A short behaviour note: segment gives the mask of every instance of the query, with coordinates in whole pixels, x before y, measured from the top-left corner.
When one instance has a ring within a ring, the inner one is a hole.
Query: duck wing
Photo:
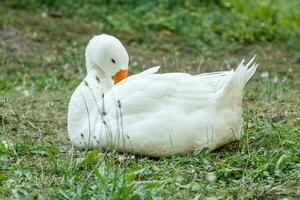
[[[192,112],[198,109],[206,108],[216,96],[216,92],[221,88],[221,86],[232,73],[231,71],[227,72],[209,73],[194,76],[186,73],[173,73],[155,74],[159,68],[155,67],[133,76],[129,77],[112,88],[112,90],[106,94],[105,101],[108,103],[106,107],[108,110],[113,107],[112,103],[116,104],[118,100],[122,106],[122,111],[126,114],[130,114],[142,112],[154,112],[158,110],[170,108],[176,109],[183,112]]]

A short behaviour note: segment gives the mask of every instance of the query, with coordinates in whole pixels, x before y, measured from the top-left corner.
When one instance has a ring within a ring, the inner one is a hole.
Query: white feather
[[[93,72],[89,72],[85,80],[76,89],[70,100],[68,118],[68,131],[71,140],[76,146],[98,148],[114,148],[120,151],[158,157],[171,155],[177,153],[187,153],[207,147],[212,150],[232,141],[242,137],[242,114],[241,103],[244,86],[254,73],[257,66],[253,59],[244,66],[244,59],[235,71],[227,71],[194,75],[183,73],[174,73],[156,74],[160,67],[151,68],[139,74],[134,75],[122,81],[111,88],[106,88],[95,81]]]

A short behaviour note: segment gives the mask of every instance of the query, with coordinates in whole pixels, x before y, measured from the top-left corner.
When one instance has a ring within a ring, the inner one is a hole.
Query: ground
[[[291,44],[299,44],[299,35],[285,35],[284,30],[267,39],[273,32],[255,31],[247,36],[241,41],[229,32],[220,36],[231,41],[227,43],[221,41],[205,46],[200,46],[211,42],[210,39],[196,45],[198,39],[190,34],[191,42],[181,34],[188,34],[190,30],[173,29],[172,20],[160,23],[144,24],[134,27],[122,24],[120,29],[116,28],[120,22],[113,15],[109,18],[111,25],[102,24],[96,19],[83,14],[82,9],[76,8],[74,15],[67,9],[54,12],[49,5],[40,9],[36,8],[34,3],[26,5],[12,1],[5,1],[0,7],[0,141],[0,199],[187,199],[300,199],[300,108],[300,61],[299,50]],[[195,73],[235,68],[243,57],[249,59],[256,53],[259,67],[255,75],[246,86],[243,104],[244,129],[245,135],[243,139],[227,145],[210,153],[205,149],[190,154],[158,159],[114,152],[92,151],[73,148],[69,141],[66,128],[67,108],[69,97],[85,75],[84,56],[84,48],[91,36],[104,31],[116,35],[124,42],[130,56],[130,75],[155,65],[161,65],[163,72],[181,71]],[[149,27],[155,29],[153,33],[145,34]],[[300,22],[295,22],[291,27],[295,26],[298,31]],[[73,15],[88,16],[80,20]],[[156,29],[161,30],[156,37],[155,33]],[[172,36],[177,31],[183,33],[178,35]],[[205,5],[209,8],[215,5]]]

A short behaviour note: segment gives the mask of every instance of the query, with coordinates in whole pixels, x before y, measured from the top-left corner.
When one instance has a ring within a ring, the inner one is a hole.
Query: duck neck
[[[92,90],[96,90],[93,92],[97,92],[102,91],[100,92],[105,93],[108,91],[114,86],[113,82],[108,76],[99,66],[95,65],[91,66],[88,66],[87,69],[87,75],[85,79],[84,79]]]

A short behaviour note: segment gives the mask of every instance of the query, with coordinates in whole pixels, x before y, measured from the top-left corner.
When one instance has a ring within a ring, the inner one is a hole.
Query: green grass
[[[150,1],[146,4],[132,0],[124,5],[121,0],[116,0],[111,3],[104,1],[100,5],[93,1],[84,4],[80,1],[46,1],[42,4],[32,0],[25,1],[4,1],[0,7],[0,199],[195,199],[300,199],[300,193],[300,108],[300,58],[298,49],[300,28],[299,15],[299,1],[254,1],[248,4],[243,1],[204,1],[200,3],[185,1],[175,3],[165,0],[156,7]],[[163,72],[182,71],[194,73],[226,69],[236,66],[243,57],[250,58],[255,53],[260,64],[257,72],[246,87],[244,98],[244,121],[245,137],[240,141],[229,144],[209,154],[206,150],[188,155],[157,159],[113,152],[89,151],[74,149],[68,139],[66,128],[66,117],[68,100],[73,90],[85,75],[84,60],[84,48],[91,36],[102,32],[113,34],[123,40],[130,54],[130,74],[137,73],[149,66],[160,64]],[[167,12],[172,9],[172,15]]]

